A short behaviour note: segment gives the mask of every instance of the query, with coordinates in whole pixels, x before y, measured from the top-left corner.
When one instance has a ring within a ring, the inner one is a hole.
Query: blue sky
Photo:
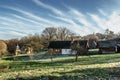
[[[79,35],[83,36],[88,34],[100,32],[103,33],[106,28],[107,30],[107,28],[115,32],[115,33],[120,32],[120,28],[119,30],[120,24],[120,0],[0,0],[0,39],[4,39],[19,38],[19,39],[24,36],[27,36],[28,34],[32,34],[36,33],[41,34],[42,31],[47,27],[66,27]]]

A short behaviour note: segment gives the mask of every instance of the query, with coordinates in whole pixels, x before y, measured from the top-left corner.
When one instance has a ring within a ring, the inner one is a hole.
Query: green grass
[[[16,59],[17,57],[16,61],[12,60],[0,60],[0,80],[16,80],[14,79],[18,77],[23,79],[21,80],[27,80],[31,79],[38,80],[88,80],[90,79],[95,80],[95,78],[99,78],[101,80],[109,80],[108,77],[109,79],[111,75],[120,75],[120,55],[119,53],[117,54],[111,54],[101,55],[83,56],[79,56],[78,62],[75,62],[75,57],[73,56],[64,56],[53,58],[53,62],[51,62],[50,58],[41,59],[40,55],[34,55],[33,58],[35,60],[29,60],[29,57],[26,55],[22,56],[17,56]],[[20,59],[22,58],[26,59],[24,60]]]

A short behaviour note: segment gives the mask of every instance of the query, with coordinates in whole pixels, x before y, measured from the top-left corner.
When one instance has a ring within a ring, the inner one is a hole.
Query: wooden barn
[[[75,54],[75,51],[74,51],[71,53],[71,48],[72,44],[79,43],[80,45],[83,49],[83,51],[87,52],[88,51],[88,47],[87,40],[78,40],[74,41],[51,41],[49,44],[48,48],[51,49],[53,49],[56,53],[57,51],[62,54]]]
[[[56,53],[59,54],[57,53],[62,54],[60,53],[65,54],[71,53],[68,51],[70,51],[71,41],[51,41],[49,44],[48,49],[53,49],[55,55]]]

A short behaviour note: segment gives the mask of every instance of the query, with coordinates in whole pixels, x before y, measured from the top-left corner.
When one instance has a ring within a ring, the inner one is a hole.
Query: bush
[[[7,46],[5,42],[1,41],[0,42],[0,57],[6,53],[7,51]]]

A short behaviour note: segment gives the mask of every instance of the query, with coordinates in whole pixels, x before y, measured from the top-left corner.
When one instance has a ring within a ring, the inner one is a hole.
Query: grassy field
[[[41,55],[37,55],[33,56],[33,60],[29,60],[29,58],[27,55],[19,56],[16,59],[16,61],[12,60],[0,60],[0,80],[14,80],[17,78],[21,78],[21,80],[112,80],[113,75],[114,76],[119,76],[120,74],[120,55],[119,53],[117,54],[113,54],[99,55],[83,56],[79,56],[78,62],[75,62],[75,57],[73,56],[62,56],[53,58],[53,62],[51,62],[50,58],[48,58],[40,59],[42,58]],[[109,79],[110,77],[111,79]]]

